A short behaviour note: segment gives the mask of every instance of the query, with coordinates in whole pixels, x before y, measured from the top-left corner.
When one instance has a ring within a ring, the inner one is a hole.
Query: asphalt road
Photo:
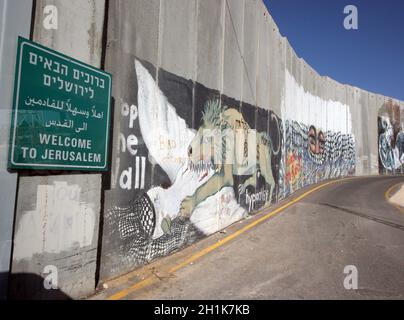
[[[404,213],[386,200],[385,193],[390,187],[404,181],[404,177],[368,177],[341,181],[314,192],[271,218],[232,239],[232,240],[182,268],[138,290],[127,291],[124,299],[315,299],[404,299]],[[344,288],[344,268],[348,265],[356,266],[358,274],[358,290],[348,290]],[[278,207],[290,201],[289,199],[282,202]],[[251,223],[251,219],[242,224]],[[234,231],[229,229],[227,235]],[[201,245],[206,247],[209,243]],[[175,255],[170,260],[176,259]],[[307,189],[299,192],[304,193]]]

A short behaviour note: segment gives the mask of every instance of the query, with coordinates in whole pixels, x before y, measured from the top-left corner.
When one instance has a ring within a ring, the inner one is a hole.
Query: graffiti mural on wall
[[[202,237],[218,231],[241,219],[265,206],[269,206],[275,197],[277,187],[273,172],[273,160],[275,156],[280,159],[281,148],[280,119],[274,114],[267,113],[265,127],[258,132],[244,117],[238,108],[223,104],[219,97],[206,95],[201,112],[197,114],[199,126],[194,131],[178,113],[178,109],[171,104],[148,70],[141,62],[136,60],[135,65],[138,90],[136,114],[139,124],[142,141],[147,148],[149,160],[162,169],[170,181],[169,185],[152,187],[125,206],[114,206],[106,211],[104,219],[104,232],[107,245],[115,247],[115,254],[120,254],[120,264],[134,266],[143,264],[176,250]],[[278,132],[274,135],[268,134],[270,124]],[[272,141],[272,136],[277,137],[276,141]]]
[[[379,172],[381,173],[388,172],[393,173],[402,171],[404,163],[404,133],[403,128],[404,120],[399,105],[394,103],[390,100],[384,104],[379,111],[378,122],[378,128],[379,136],[378,140],[379,158]]]
[[[253,213],[262,208],[270,205],[277,200],[277,195],[279,188],[278,184],[277,171],[280,164],[282,144],[281,121],[275,114],[258,108],[257,113],[256,126],[256,130],[252,130],[254,138],[254,142],[249,144],[253,151],[257,160],[255,171],[251,176],[246,172],[234,173],[235,180],[234,185],[238,201],[249,213]],[[235,138],[235,146],[242,146],[248,145],[241,139]],[[240,171],[240,166],[237,158],[232,170]],[[240,136],[240,131],[238,127],[231,128]],[[247,125],[247,130],[250,130]]]
[[[285,124],[286,134],[286,164],[285,191],[286,195],[292,193],[298,189],[311,184],[319,182],[326,179],[352,175],[355,170],[355,154],[354,139],[352,135],[329,131],[324,131],[318,130],[315,126],[311,126],[292,121],[287,120]]]
[[[135,59],[136,90],[137,94],[131,105],[123,104],[121,115],[127,130],[125,135],[120,134],[118,156],[128,152],[129,159],[117,172],[115,178],[117,190],[104,216],[103,257],[105,267],[117,274],[166,255],[199,239],[223,229],[302,187],[325,179],[352,174],[355,167],[354,139],[349,129],[332,125],[333,130],[324,130],[321,121],[306,123],[285,109],[285,123],[275,113],[221,95],[215,91],[160,70],[158,81],[153,77],[150,66]],[[349,124],[350,120],[345,108],[344,121]],[[329,110],[338,110],[339,106],[330,105]],[[123,201],[126,197],[130,197],[130,201]]]
[[[286,73],[285,103],[283,115],[286,119],[284,126],[285,141],[284,150],[285,157],[282,164],[280,183],[284,197],[305,186],[328,179],[352,175],[355,171],[355,140],[351,130],[351,120],[348,106],[336,101],[328,100],[323,100],[306,91],[294,78],[287,70]],[[324,130],[326,126],[330,130]]]

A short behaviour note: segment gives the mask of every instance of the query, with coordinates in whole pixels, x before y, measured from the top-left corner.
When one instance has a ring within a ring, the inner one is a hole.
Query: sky
[[[398,99],[404,101],[404,0],[399,0],[264,0],[282,35],[287,37],[298,56],[302,58],[312,66],[321,76],[328,76],[341,83],[353,85],[369,91]],[[346,30],[343,23],[346,16],[344,9],[346,5],[355,5],[358,10],[358,30]]]

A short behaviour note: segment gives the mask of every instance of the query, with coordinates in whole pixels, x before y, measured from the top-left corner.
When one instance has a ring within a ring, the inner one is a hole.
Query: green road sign
[[[111,75],[105,72],[47,48],[20,37],[18,41],[18,46],[14,93],[14,100],[9,155],[9,168],[14,169],[108,171],[108,157],[111,85]]]

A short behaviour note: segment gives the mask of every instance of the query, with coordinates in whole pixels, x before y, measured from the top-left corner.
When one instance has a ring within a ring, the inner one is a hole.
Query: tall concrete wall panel
[[[214,101],[221,100],[220,97],[223,90],[224,63],[225,41],[224,37],[225,31],[225,19],[227,8],[226,1],[222,0],[219,1],[215,0],[198,0],[197,15],[198,13],[197,48],[198,52],[196,57],[197,61],[196,79],[194,79],[193,112],[192,128],[196,130],[202,125],[202,115],[205,110],[205,104],[207,100]],[[220,190],[220,182],[218,182],[212,187],[217,190]],[[218,215],[216,214],[214,223],[218,221]]]
[[[362,161],[363,155],[363,144],[358,142],[362,141],[362,132],[361,109],[359,105],[359,96],[358,98],[359,93],[358,89],[354,87],[345,85],[345,88],[347,100],[347,104],[349,105],[349,109],[351,113],[352,123],[353,123],[352,130],[353,134],[355,138],[355,171],[356,175],[363,175],[364,170]]]
[[[368,118],[365,120],[367,124],[369,139],[370,174],[375,175],[379,174],[378,151],[378,128],[376,118],[377,120],[379,109],[384,104],[379,104],[385,99],[377,94],[369,93],[369,107]]]
[[[292,47],[291,50],[291,65],[292,71],[290,80],[295,82],[291,83],[291,87],[289,91],[285,92],[286,94],[290,94],[290,108],[295,110],[296,114],[299,119],[304,119],[308,113],[302,110],[302,100],[303,96],[299,93],[301,93],[298,86],[302,86],[301,68],[300,61]]]
[[[337,90],[336,92],[337,86],[337,82],[332,79],[328,77],[325,78],[326,83],[327,101],[337,101]],[[328,130],[333,129],[335,125],[337,120],[334,115],[338,111],[331,107],[326,109],[327,116],[326,129]]]
[[[197,37],[197,0],[170,0],[170,1],[160,1],[161,10],[160,15],[160,37],[161,45],[159,48],[159,55],[161,55],[161,62],[159,66],[165,70],[176,74],[186,79],[195,79],[195,68]]]
[[[258,56],[257,49],[259,46],[260,31],[258,1],[252,0],[245,0],[244,16],[243,53],[242,70],[243,74],[242,91],[242,101],[253,105],[257,105],[257,80],[258,68],[263,67],[258,64]]]
[[[26,298],[36,298],[52,297],[56,298],[79,297],[93,292],[95,285],[99,224],[101,205],[101,174],[67,174],[61,175],[54,172],[29,172],[20,174],[16,213],[11,282],[12,288],[11,297]],[[102,32],[104,24],[105,1],[87,1],[75,0],[68,2],[60,0],[41,0],[36,2],[36,9],[33,40],[96,67],[100,67],[102,52]],[[58,10],[58,30],[47,30],[43,27],[44,9],[47,5],[54,5]],[[52,266],[57,267],[58,283],[58,290],[46,290],[40,277]],[[19,276],[25,274],[33,276]]]
[[[315,90],[314,95],[320,98],[321,109],[326,109],[325,107],[326,95],[324,91],[324,82],[323,77],[321,77],[316,71],[314,74],[314,84]],[[321,112],[317,111],[319,114],[318,118],[323,127],[326,128],[327,115],[326,112]]]
[[[336,101],[338,101],[344,106],[340,111],[344,116],[344,120],[345,120],[341,125],[341,129],[345,132],[351,132],[352,126],[351,110],[348,104],[347,105],[347,100],[346,89],[344,85],[337,82],[336,85],[335,91],[335,95]]]
[[[109,178],[105,182],[105,206],[108,207],[112,200],[116,205],[116,199],[126,202],[133,198],[139,191],[132,188],[132,183],[134,172],[130,172],[137,161],[135,156],[127,149],[127,140],[134,142],[138,135],[134,123],[135,119],[137,94],[136,89],[136,84],[134,80],[135,58],[149,61],[154,67],[150,72],[156,80],[158,75],[156,67],[161,59],[159,52],[159,42],[162,38],[160,31],[160,23],[161,7],[160,0],[128,1],[109,1],[108,32],[106,62],[106,69],[113,74],[114,125],[112,130],[113,138],[111,161],[111,172]],[[150,168],[146,168],[144,173],[147,184],[151,184],[152,174]],[[138,151],[136,155],[145,156],[144,151]],[[138,146],[142,147],[142,142],[138,140]],[[101,265],[101,275],[104,269]],[[115,193],[120,194],[118,198]]]
[[[5,299],[7,294],[8,280],[10,265],[12,242],[12,235],[14,216],[14,209],[17,187],[17,173],[8,172],[7,167],[7,158],[9,143],[9,136],[12,106],[15,63],[15,59],[17,51],[17,37],[22,36],[29,39],[30,29],[30,20],[32,8],[32,1],[22,1],[0,0],[0,108],[0,201],[1,205],[0,216],[0,300]],[[18,20],[14,18],[18,16]]]
[[[358,141],[358,143],[362,143],[363,147],[363,157],[362,161],[365,175],[371,175],[371,149],[370,147],[371,143],[369,135],[369,130],[367,125],[362,126],[362,141]],[[361,121],[366,124],[367,124],[369,109],[369,96],[368,92],[361,89],[359,89],[359,104],[361,112]]]
[[[198,0],[197,5],[198,5],[197,10],[198,14],[197,21],[198,28],[197,33],[197,45],[196,66],[197,72],[196,81],[209,88],[220,89],[222,84],[224,49],[224,42],[223,38],[224,28],[224,15],[226,7],[224,1],[210,0]]]
[[[285,72],[293,73],[292,64],[292,48],[287,38],[284,39],[285,47]],[[275,63],[274,64],[275,66]]]
[[[378,138],[378,156],[379,174],[395,174],[403,172],[404,156],[403,158],[404,142],[404,134],[403,130],[404,116],[401,102],[395,99],[384,97],[384,103],[380,104],[383,99],[377,99]]]
[[[313,80],[312,75],[307,64],[303,59],[299,59],[300,72],[300,76],[302,89],[306,92],[313,94]],[[310,95],[303,95],[301,102],[300,100],[301,107],[300,109],[302,113],[303,118],[303,122],[307,123],[310,122],[310,118],[315,120],[318,114],[318,110],[311,110],[312,108],[311,104],[308,98]]]
[[[377,164],[376,162],[377,169],[376,173],[385,174],[394,173],[394,170],[388,170],[383,164],[381,160],[380,154],[384,154],[381,148],[379,151],[379,136],[383,136],[383,130],[385,134],[386,130],[383,127],[383,122],[379,120],[381,120],[385,114],[384,113],[385,107],[389,105],[390,98],[383,96],[377,95],[376,101],[377,107],[377,122],[372,124],[372,127],[375,126],[377,131]],[[397,130],[393,136],[393,137],[397,138]],[[402,172],[402,167],[400,164],[399,172]],[[399,111],[403,110],[401,107]],[[395,105],[395,103],[392,104]]]
[[[57,0],[37,0],[36,7],[35,21],[37,22],[34,27],[34,40],[39,41],[47,47],[54,48],[79,60],[94,66],[100,66],[102,51],[102,38],[104,18],[105,1],[90,1],[73,0],[69,1]],[[58,29],[56,30],[43,28],[44,10],[47,5],[52,5],[56,7],[58,11]]]
[[[259,24],[259,31],[258,54],[258,58],[257,91],[257,102],[259,107],[269,110],[270,108],[269,90],[270,66],[270,44],[269,40],[270,22],[265,5],[259,1],[257,20]]]
[[[162,62],[163,30],[163,10],[161,0],[152,0],[136,1],[129,0],[125,1],[109,1],[108,32],[105,69],[113,75],[114,122],[112,131],[113,135],[113,146],[111,152],[111,171],[108,177],[104,182],[104,211],[112,207],[125,204],[142,195],[145,188],[149,188],[153,180],[158,174],[152,163],[146,162],[148,154],[141,137],[138,119],[137,96],[137,82],[135,68],[135,61],[148,61],[148,72],[152,78],[158,81],[158,65]],[[113,259],[116,248],[114,239],[104,235],[109,233],[108,224],[104,221],[101,251],[100,278],[107,278],[117,274],[128,272],[134,267],[130,262],[126,263]],[[171,67],[175,68],[175,63]]]
[[[112,129],[111,171],[102,176],[97,174],[20,174],[12,273],[28,272],[40,275],[46,265],[55,265],[59,271],[61,290],[74,297],[90,292],[95,284],[99,220],[101,224],[102,244],[99,248],[99,277],[102,282],[176,251],[266,208],[304,187],[325,180],[354,175],[401,172],[401,155],[404,151],[404,137],[400,102],[345,85],[319,74],[305,61],[297,55],[287,39],[283,37],[261,0],[121,0],[109,1],[105,64],[105,69],[113,74],[113,94],[114,120]],[[39,0],[37,4],[34,40],[96,66],[101,64],[105,1],[77,1],[72,2]],[[55,31],[43,30],[41,23],[43,7],[49,3],[56,4],[60,11],[59,29]],[[27,230],[29,225],[40,225],[38,230]],[[52,204],[61,202],[62,209]],[[51,222],[57,229],[48,228]]]
[[[139,59],[145,59],[154,65],[158,64],[159,55],[158,48],[160,21],[160,0],[135,1],[131,0],[122,0],[118,1],[109,1],[109,7],[108,40],[107,47],[112,48],[120,44],[119,50],[127,54],[135,53]],[[127,65],[121,61],[115,59],[118,57],[107,57],[111,60],[107,62],[116,68],[120,67],[119,74],[127,69]],[[118,84],[116,89],[122,88]],[[117,17],[121,18],[117,22],[116,17]],[[149,18],[144,19],[145,15]]]
[[[11,298],[48,299],[54,299],[77,298],[92,293],[95,288],[96,261],[98,242],[98,232],[101,196],[101,181],[92,177],[87,177],[80,175],[64,175],[51,177],[21,177],[19,186],[17,210],[11,278],[12,288],[10,294]],[[46,278],[47,270],[51,270],[57,277],[58,290],[46,290],[40,277]]]
[[[225,17],[224,50],[223,73],[223,89],[222,93],[226,96],[231,97],[241,102],[243,77],[243,50],[244,18],[245,0],[227,0],[225,3]],[[253,82],[254,78],[249,80]]]
[[[270,42],[270,82],[269,86],[270,96],[270,105],[272,110],[278,114],[281,114],[281,110],[283,102],[284,93],[285,87],[285,81],[286,47],[285,38],[281,36],[277,27],[275,23],[269,15],[269,20],[271,20],[270,27],[272,34],[269,38],[273,40]]]

